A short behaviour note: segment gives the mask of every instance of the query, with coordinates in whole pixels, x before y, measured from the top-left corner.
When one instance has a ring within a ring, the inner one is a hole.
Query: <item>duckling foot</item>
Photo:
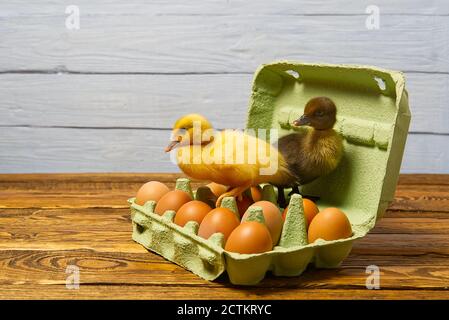
[[[286,206],[286,201],[284,192],[284,188],[282,187],[278,187],[278,203],[281,208],[285,208]]]
[[[294,187],[293,185],[291,192],[287,195],[290,196],[294,194],[298,194],[302,196],[304,198],[306,198],[313,201],[314,202],[318,201],[320,198],[320,196],[306,195],[300,192],[299,189],[299,185],[295,185]]]
[[[216,206],[217,208],[221,206],[221,201],[222,203],[223,198],[228,197],[236,197],[240,199],[241,201],[242,197],[242,193],[252,185],[250,184],[245,184],[245,185],[237,187],[234,188],[227,192],[226,192],[219,196],[219,197],[216,202]]]
[[[293,195],[294,194],[301,194],[299,190],[299,185],[294,185],[292,188],[291,193],[290,191],[289,196]]]

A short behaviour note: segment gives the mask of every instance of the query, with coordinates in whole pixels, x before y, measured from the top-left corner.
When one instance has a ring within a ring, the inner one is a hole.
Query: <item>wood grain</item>
[[[0,126],[92,127],[109,128],[113,127],[167,129],[171,128],[175,119],[188,112],[195,112],[205,115],[218,128],[243,128],[246,122],[249,97],[251,90],[252,74],[226,74],[154,75],[142,74],[138,75],[72,74],[5,74],[0,76],[0,115]],[[446,104],[449,100],[449,74],[412,73],[406,73],[412,117],[410,131],[417,132],[449,133],[447,122],[449,111]]]
[[[5,265],[0,280],[2,284],[9,285],[19,282],[24,285],[66,284],[66,268],[70,265],[76,265],[80,268],[81,286],[85,284],[110,285],[160,285],[164,286],[179,285],[198,287],[223,288],[231,286],[226,276],[221,277],[216,281],[209,283],[175,265],[164,260],[146,258],[147,254],[138,253],[126,254],[105,253],[79,250],[65,251],[34,251],[21,250],[17,251],[0,251],[0,264]],[[367,262],[380,266],[381,270],[382,285],[383,289],[443,289],[442,284],[449,282],[449,265],[447,259],[432,257],[425,259],[410,259],[411,263],[404,262],[401,266],[387,266],[393,262],[385,257],[369,256],[361,256],[358,260],[346,262],[339,269],[316,269],[312,267],[299,277],[275,277],[269,274],[260,284],[251,287],[259,288],[272,287],[287,289],[339,289],[343,288],[352,289],[366,289],[366,272]]]
[[[371,290],[363,289],[359,290],[335,289],[300,289],[296,290],[289,288],[284,290],[277,288],[270,288],[266,287],[253,289],[231,288],[225,289],[202,286],[198,288],[190,286],[176,285],[165,286],[161,285],[130,286],[114,285],[100,285],[88,284],[77,290],[69,290],[63,285],[40,285],[39,297],[36,298],[35,285],[4,285],[0,293],[0,298],[7,299],[110,299],[133,299],[137,300],[150,299],[171,300],[176,299],[185,300],[187,291],[189,299],[198,300],[204,300],[212,297],[216,300],[234,300],[238,299],[253,300],[264,300],[268,299],[279,300],[310,300],[325,299],[329,300],[342,299],[351,300],[374,299],[390,299],[413,300],[448,299],[448,292],[437,290]]]
[[[64,26],[67,17],[62,6],[58,15],[13,15],[0,20],[0,27],[2,31],[2,45],[0,49],[0,73],[13,71],[107,73],[251,73],[262,63],[281,59],[374,65],[405,71],[411,71],[445,73],[449,72],[449,48],[446,40],[449,36],[449,16],[419,15],[382,15],[379,30],[369,30],[365,25],[367,14],[360,15],[218,15],[148,15],[148,11],[120,15],[120,11],[111,14],[93,13],[83,15],[79,30],[69,30]]]
[[[225,275],[213,282],[208,282],[146,250],[130,239],[131,227],[126,199],[134,194],[139,185],[148,180],[160,180],[172,186],[179,174],[123,174],[32,174],[14,175],[0,174],[0,298],[30,299],[90,299],[185,299],[186,289],[191,299],[207,299],[211,294],[220,299],[333,299],[337,297],[345,299],[448,299],[449,277],[449,210],[446,205],[449,198],[448,175],[401,175],[395,199],[385,216],[367,236],[356,242],[350,255],[338,269],[316,269],[311,267],[300,277],[287,278],[268,275],[259,285],[248,287],[231,286]],[[378,265],[381,273],[381,290],[367,290],[365,286],[367,265]],[[65,287],[67,265],[77,265],[80,269],[80,290],[70,290]],[[40,204],[36,205],[36,194],[41,196]]]

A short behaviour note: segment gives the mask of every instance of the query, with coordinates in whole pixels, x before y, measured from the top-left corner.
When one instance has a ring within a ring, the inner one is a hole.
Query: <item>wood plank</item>
[[[0,263],[3,267],[0,276],[0,286],[16,284],[27,285],[65,284],[67,276],[66,271],[67,266],[72,265],[78,266],[80,270],[80,287],[85,284],[132,285],[181,285],[194,287],[199,286],[213,288],[219,288],[228,285],[228,280],[225,275],[213,282],[206,281],[172,263],[165,261],[148,260],[147,257],[152,255],[113,253],[100,253],[88,251],[39,251],[12,250],[8,251],[0,251]],[[449,278],[449,268],[447,257],[444,264],[438,265],[438,259],[434,265],[416,263],[409,265],[402,263],[399,259],[386,261],[385,259],[376,261],[375,257],[366,257],[362,264],[352,264],[350,260],[339,268],[333,269],[317,269],[311,268],[299,277],[275,277],[270,274],[260,283],[254,286],[266,288],[319,289],[362,289],[366,288],[366,267],[370,265],[380,265],[380,280],[382,289],[426,289],[443,290],[447,285]]]
[[[408,72],[406,75],[406,86],[409,96],[409,106],[412,116],[409,131],[415,132],[449,133],[449,130],[442,128],[447,126],[447,119],[449,119],[449,108],[446,107],[449,102],[449,74],[421,74]],[[422,123],[427,121],[427,124]]]
[[[0,78],[0,115],[0,126],[56,126],[89,127],[171,128],[176,119],[189,111],[204,114],[218,128],[241,128],[245,126],[247,107],[251,90],[252,74],[238,74],[152,75],[137,75],[47,74],[2,74]],[[446,107],[449,100],[449,74],[436,74],[406,73],[407,86],[410,96],[410,106],[413,117],[410,132],[421,132],[449,133],[446,121],[449,117],[449,108]]]
[[[430,211],[423,211],[419,210],[417,211],[409,210],[411,211],[403,210],[396,210],[391,209],[387,210],[386,214],[387,215],[382,218],[390,217],[399,218],[405,218],[409,219],[416,218],[440,219],[447,219],[448,215],[448,212]]]
[[[0,204],[22,204],[23,209],[13,208],[0,208],[0,297],[29,298],[160,298],[183,299],[187,289],[192,299],[204,299],[204,289],[217,298],[230,299],[268,299],[335,298],[400,299],[433,298],[448,299],[449,265],[448,212],[444,208],[449,192],[447,184],[437,185],[447,176],[426,176],[423,184],[419,186],[421,175],[402,176],[396,192],[396,198],[391,208],[373,231],[365,237],[355,242],[352,252],[338,269],[316,269],[311,267],[299,277],[275,277],[270,274],[257,286],[241,287],[230,285],[225,275],[213,282],[208,282],[152,253],[147,251],[130,239],[129,208],[125,207],[114,207],[114,202],[144,181],[156,179],[168,182],[180,176],[176,174],[121,174],[71,175],[55,174],[0,175]],[[66,203],[73,204],[73,208],[33,208],[36,195],[42,195],[42,204],[46,193],[51,197],[66,199]],[[381,290],[367,290],[365,286],[367,265],[379,265]],[[77,265],[80,269],[80,290],[69,290],[65,288],[67,265]],[[89,207],[84,202],[76,208],[79,199],[110,195],[97,203],[106,207]]]
[[[417,214],[418,217],[405,218],[399,217],[385,217],[377,223],[375,228],[370,232],[375,233],[387,234],[392,233],[420,234],[449,234],[449,212],[444,214],[446,214],[446,218],[424,218]]]
[[[172,128],[174,121],[182,115],[190,112],[203,114],[219,128],[244,128],[251,86],[252,75],[247,74],[241,75],[93,75],[12,74],[0,75],[0,98],[3,102],[0,107],[1,118],[0,125],[11,126],[15,125],[40,126],[107,127],[152,128]]]
[[[163,151],[170,136],[170,132],[166,130],[99,129],[59,128],[12,128],[0,127],[0,172],[6,173],[61,172],[123,172],[127,171],[140,172],[179,172],[178,167],[170,161],[170,156]],[[406,173],[418,172],[423,173],[449,173],[449,151],[446,147],[449,142],[449,136],[439,135],[431,135],[409,134],[402,165],[401,172]]]
[[[111,209],[130,208],[127,200],[135,195],[142,184],[149,181],[154,180],[163,182],[172,190],[175,186],[176,179],[186,175],[180,174],[141,173],[143,174],[30,174],[21,175],[0,174],[0,208],[31,208],[33,215],[36,208],[79,208],[90,208],[106,210]],[[194,190],[207,182],[192,181],[191,185]],[[23,215],[25,211],[21,211]]]
[[[421,188],[420,192],[418,188],[406,188],[403,186],[398,187],[395,193],[395,201],[390,205],[390,209],[395,210],[418,211],[426,211],[449,212],[449,187],[435,189],[426,185]]]
[[[164,172],[179,172],[177,166],[170,161],[170,156],[164,152],[164,148],[170,138],[170,131],[162,130],[145,130],[113,129],[109,130],[54,128],[2,128],[0,130],[0,144],[0,172],[71,172],[116,171],[123,172],[127,171],[144,172],[155,171]]]
[[[421,174],[401,174],[398,181],[398,185],[402,187],[404,185],[416,185],[420,186],[425,185],[434,185],[445,186],[449,185],[449,175],[443,175]]]
[[[260,1],[255,5],[243,0],[235,0],[231,1],[215,0],[209,1],[191,0],[187,6],[183,0],[157,1],[133,0],[124,2],[120,1],[100,1],[78,0],[77,5],[81,8],[81,12],[90,14],[129,15],[144,14],[149,16],[168,15],[248,15],[252,14],[265,15],[327,15],[331,14],[342,15],[364,15],[366,7],[373,4],[370,0],[340,0],[334,3],[318,2],[311,0],[292,1],[288,0],[279,0],[275,3],[265,0]],[[397,0],[393,2],[386,0],[379,0],[375,3],[380,9],[382,15],[396,14],[415,15],[442,15],[449,14],[449,4],[443,0],[435,0],[429,1],[424,5],[420,0]],[[66,5],[72,4],[68,1],[48,0],[41,0],[38,5],[31,4],[25,0],[16,0],[11,3],[2,3],[0,17],[5,17],[29,15],[57,15],[64,11]]]
[[[146,181],[157,180],[157,175],[142,175],[142,181],[123,185],[104,182],[100,183],[100,187],[94,183],[90,184],[88,183],[85,190],[81,183],[64,185],[63,183],[58,183],[44,191],[32,190],[37,187],[30,184],[29,188],[20,184],[13,188],[0,188],[0,208],[52,208],[56,207],[63,208],[106,208],[128,208],[127,199],[134,196],[139,187]],[[396,193],[396,200],[390,205],[390,209],[396,211],[415,211],[419,213],[423,211],[440,213],[449,212],[448,206],[449,194],[448,190],[441,190],[435,195],[433,188],[425,185],[421,187],[415,186],[415,189],[404,190],[400,184]],[[169,187],[173,188],[175,179],[178,176],[173,176],[173,180],[166,182]],[[193,189],[205,183],[205,182],[192,183]],[[111,185],[110,189],[100,189],[108,186]]]
[[[4,174],[0,173],[0,190],[38,190],[42,191],[47,190],[63,189],[64,191],[69,191],[74,189],[93,190],[129,190],[146,182],[152,180],[157,180],[170,185],[170,188],[174,186],[174,182],[177,178],[186,177],[183,173],[160,173],[156,172],[148,173],[143,172],[139,173],[134,173],[130,172],[124,173],[95,173],[49,173],[51,174],[42,173]],[[422,190],[423,185],[439,186],[444,189],[449,183],[449,174],[399,174],[397,189],[408,188],[410,185],[418,190]],[[194,185],[200,182],[196,180],[191,180]]]
[[[172,189],[177,178],[185,175],[179,174],[153,174],[144,173],[140,174],[63,174],[26,174],[20,175],[0,174],[0,207],[7,208],[52,208],[56,207],[73,208],[128,208],[127,199],[133,196],[141,185],[146,182],[152,180],[162,181]],[[431,218],[444,216],[448,211],[449,191],[448,186],[441,186],[436,189],[433,184],[401,184],[402,181],[415,183],[423,175],[417,175],[417,179],[411,175],[401,175],[396,192],[396,197],[389,209],[396,218],[403,211],[402,217],[418,217],[424,213]],[[448,175],[428,175],[435,178],[422,179],[424,181],[446,181]],[[196,188],[205,183],[193,181],[191,187]],[[387,211],[386,218],[391,215]]]
[[[409,71],[432,72],[449,72],[449,48],[446,40],[449,36],[449,16],[417,15],[382,15],[380,30],[368,30],[365,25],[366,15],[316,15],[231,15],[204,16],[200,15],[158,15],[148,16],[145,12],[128,15],[95,13],[83,15],[80,30],[67,30],[64,23],[67,16],[62,7],[60,13],[55,15],[18,15],[0,19],[0,27],[2,31],[2,46],[0,50],[1,72],[26,71],[62,72],[66,71],[95,73],[100,72],[202,73],[245,72],[252,73],[259,64],[274,60],[284,59],[377,65],[387,68]]]
[[[208,300],[212,297],[219,300],[233,300],[237,299],[260,300],[272,299],[277,300],[313,300],[320,299],[331,300],[340,299],[351,300],[374,299],[413,300],[448,299],[448,293],[444,290],[372,290],[364,289],[360,290],[334,289],[302,289],[294,290],[290,288],[282,290],[278,288],[236,288],[232,287],[226,288],[195,287],[154,285],[150,286],[144,286],[98,285],[90,284],[81,286],[79,290],[69,290],[63,285],[24,285],[20,286],[14,285],[5,285],[0,292],[1,299],[42,299],[132,299],[185,300],[187,289],[189,299],[200,300]]]
[[[379,234],[369,233],[363,238],[355,242],[352,251],[354,253],[364,254],[399,255],[403,256],[407,255],[412,256],[421,255],[431,253],[447,255],[449,252],[449,240],[446,234],[423,234],[419,235],[413,234]]]
[[[16,208],[8,209],[0,209],[0,225],[8,225],[8,229],[3,231],[10,234],[27,233],[30,235],[25,238],[30,238],[34,239],[38,232],[61,233],[61,236],[72,233],[74,229],[81,230],[88,232],[106,231],[122,233],[129,233],[130,229],[130,215],[129,208],[65,208],[35,209],[31,208],[25,209]],[[424,216],[420,213],[412,212],[407,212],[405,216],[396,216],[387,210],[386,216],[381,220],[377,222],[376,227],[370,232],[376,234],[449,234],[449,213],[440,213],[440,215],[430,216]],[[30,230],[34,231],[30,234]]]
[[[111,191],[120,190],[131,190],[148,181],[157,180],[167,184],[172,188],[176,179],[187,176],[181,173],[147,173],[144,172],[140,173],[55,173],[47,174],[43,173],[13,174],[0,174],[0,190],[34,190],[43,192],[53,190],[64,190],[64,192],[95,191],[101,192],[105,190]],[[199,182],[195,180],[192,180],[193,185]],[[437,179],[440,176],[434,175]]]
[[[17,247],[23,250],[76,250],[80,249],[85,250],[94,250],[98,252],[111,252],[109,251],[136,253],[144,253],[143,248],[131,240],[131,229],[130,225],[128,231],[108,231],[105,227],[104,231],[74,230],[70,232],[61,230],[32,232],[32,230],[16,230],[11,232],[3,230],[0,233],[0,250],[6,250]],[[442,255],[449,255],[449,242],[446,234],[382,234],[370,233],[364,238],[355,242],[353,252],[357,254],[365,254],[399,256],[410,256],[427,254],[429,252]],[[388,242],[388,246],[384,245]]]
[[[69,209],[62,208],[54,209],[0,209],[0,249],[17,248],[24,250],[50,250],[77,249],[101,251],[101,252],[114,251],[137,253],[146,252],[141,247],[133,242],[130,237],[131,227],[128,208],[101,208],[101,204],[96,207],[86,209],[81,207]],[[389,218],[387,213],[387,218],[379,222],[379,227],[364,238],[356,242],[354,249],[354,253],[372,254],[405,255],[418,255],[428,252],[443,254],[449,254],[449,244],[447,236],[449,216],[445,218]],[[388,246],[383,245],[388,242]]]
[[[449,143],[449,136],[435,135],[409,134],[406,143],[401,169],[401,173],[438,173],[449,174],[449,149],[446,147]]]
[[[5,191],[0,194],[0,208],[5,208],[9,207],[16,208],[95,208],[125,208],[130,205],[126,202],[130,197],[135,196],[135,193],[131,191],[125,192],[106,192],[103,194],[97,194],[81,193],[77,194],[61,193],[56,193],[22,192],[17,192]]]

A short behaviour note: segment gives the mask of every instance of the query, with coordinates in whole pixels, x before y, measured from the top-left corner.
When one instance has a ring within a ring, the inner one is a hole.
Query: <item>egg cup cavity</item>
[[[301,196],[295,194],[288,198],[288,209],[279,242],[271,251],[257,254],[242,254],[224,251],[224,234],[215,233],[206,240],[198,236],[198,223],[189,221],[183,228],[173,223],[173,213],[167,212],[160,216],[154,213],[156,202],[149,202],[142,206],[136,204],[134,198],[129,199],[133,229],[133,239],[148,249],[208,280],[213,280],[226,271],[232,284],[253,285],[261,281],[269,270],[276,276],[299,276],[311,262],[318,268],[337,268],[350,252],[354,241],[365,236],[382,216],[394,194],[411,117],[403,73],[365,66],[347,65],[314,64],[286,61],[280,61],[260,66],[254,76],[246,129],[278,129],[281,135],[306,128],[292,126],[291,121],[301,114],[306,101],[315,96],[329,96],[338,106],[336,130],[343,136],[345,154],[338,168],[328,176],[320,178],[301,189],[302,194],[319,195],[318,207],[339,207],[348,215],[353,233],[350,238],[328,241],[319,239],[309,245],[307,238],[307,228]],[[216,198],[208,188],[203,187],[193,192],[188,179],[177,179],[175,188],[186,192],[194,199],[213,204]],[[267,183],[262,186],[262,199],[276,203],[277,189]],[[224,198],[221,205],[239,215],[235,198]],[[385,83],[385,90],[380,90],[372,76],[380,77]],[[257,208],[249,217],[258,220],[261,215]],[[288,70],[294,70],[300,77],[296,80]]]
[[[268,184],[264,184],[262,187],[262,199],[268,201],[269,201],[277,205],[277,193],[272,185]]]

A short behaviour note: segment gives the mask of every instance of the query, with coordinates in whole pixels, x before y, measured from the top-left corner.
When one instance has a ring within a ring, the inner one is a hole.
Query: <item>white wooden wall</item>
[[[209,117],[217,127],[243,128],[253,72],[259,64],[280,59],[290,59],[312,62],[368,64],[405,71],[413,118],[401,172],[449,173],[449,1],[445,0],[375,0],[304,1],[192,0],[69,0],[9,0],[0,2],[0,172],[178,171],[163,150],[169,136],[168,128],[177,117],[187,112],[199,112]],[[380,8],[380,29],[368,30],[365,24],[368,14],[364,11],[372,3]],[[67,5],[77,5],[80,10],[80,30],[66,29]]]

